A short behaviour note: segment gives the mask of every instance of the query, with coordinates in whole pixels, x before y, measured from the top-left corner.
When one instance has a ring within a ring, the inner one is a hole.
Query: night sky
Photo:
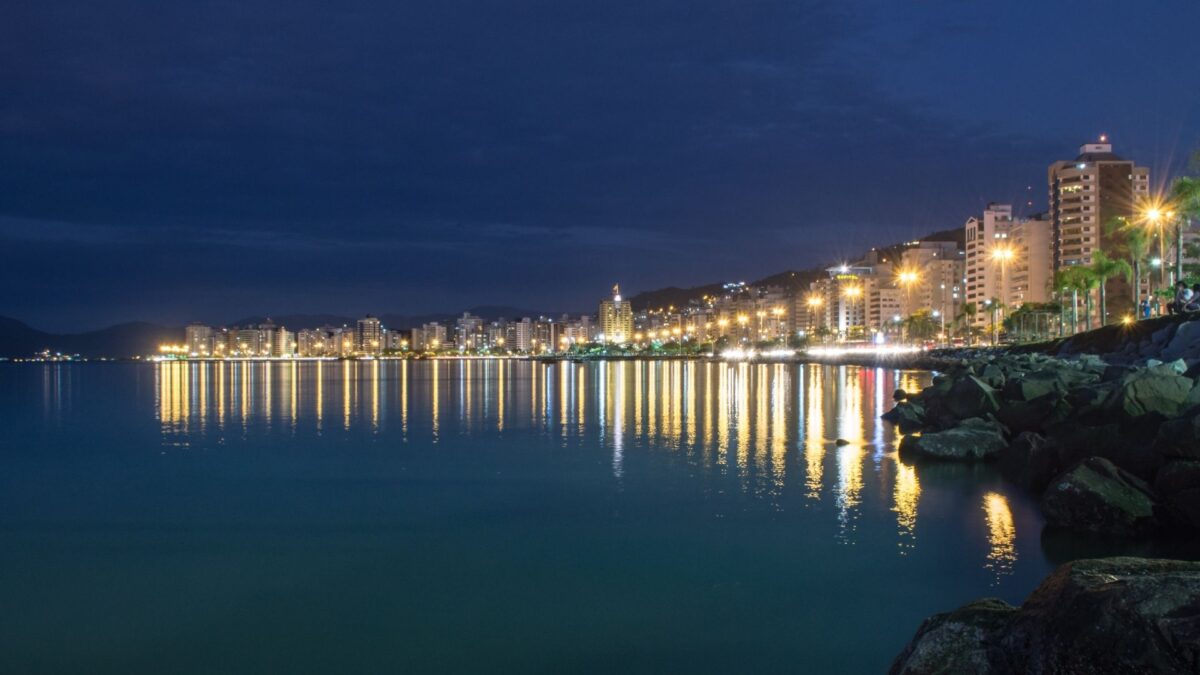
[[[1033,2],[658,0],[623,2],[188,1],[9,0],[0,11],[0,312],[51,330],[86,329],[128,320],[225,322],[253,314],[453,311],[483,303],[549,310],[590,311],[616,280],[631,294],[641,289],[743,279],[835,260],[867,248],[959,225],[990,200],[1045,203],[1045,167],[1105,131],[1120,154],[1148,165],[1159,181],[1200,144],[1200,2]]]

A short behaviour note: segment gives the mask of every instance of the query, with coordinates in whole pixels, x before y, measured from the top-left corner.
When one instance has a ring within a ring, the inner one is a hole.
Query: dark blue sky
[[[618,2],[190,1],[15,0],[0,10],[0,311],[54,331],[128,320],[225,322],[247,314],[307,312],[427,312],[487,304],[574,310],[592,307],[615,280],[634,290],[758,276],[832,260],[867,247],[954,226],[990,200],[1045,201],[1045,167],[1102,131],[1114,137],[1117,152],[1151,166],[1160,179],[1200,144],[1200,2],[1038,2],[651,0]]]

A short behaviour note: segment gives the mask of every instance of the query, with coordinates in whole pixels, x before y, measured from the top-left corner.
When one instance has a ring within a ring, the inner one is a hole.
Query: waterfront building
[[[294,355],[296,346],[294,333],[281,326],[269,334],[270,336],[270,355],[274,357],[290,357]]]
[[[1107,242],[1104,225],[1117,216],[1132,219],[1138,204],[1149,197],[1149,170],[1114,154],[1112,145],[1105,136],[1101,136],[1099,142],[1083,144],[1076,159],[1054,162],[1048,169],[1049,215],[1054,243],[1054,269],[1091,264],[1093,251],[1113,248],[1119,241]]]
[[[900,269],[913,275],[896,280],[901,291],[902,307],[900,313],[903,317],[908,317],[924,309],[949,324],[957,317],[962,303],[963,279],[966,263],[965,254],[954,241],[921,241],[903,250],[900,259]]]
[[[486,335],[483,318],[464,312],[462,316],[457,319],[455,325],[455,335],[454,340],[456,348],[460,351],[476,350],[486,344]]]
[[[1014,308],[1028,302],[1041,303],[1050,301],[1054,267],[1053,263],[1054,240],[1051,220],[1047,214],[1039,214],[1031,217],[1015,220],[1010,229],[1010,241],[1013,251],[1007,294],[1009,304]]]
[[[620,292],[619,285],[614,285],[611,299],[602,300],[599,307],[599,318],[601,339],[607,343],[624,343],[633,339],[634,329],[632,304],[627,300],[623,300]],[[551,344],[558,344],[552,340]]]
[[[379,355],[383,347],[382,325],[379,319],[369,314],[367,316],[357,321],[355,336],[355,345],[358,353],[364,355]]]
[[[185,344],[188,350],[188,355],[194,357],[204,357],[211,356],[216,352],[214,338],[214,332],[211,327],[197,323],[193,323],[185,328]]]
[[[975,326],[981,326],[989,322],[983,307],[996,300],[1007,304],[1009,292],[1004,278],[1009,270],[1011,259],[1009,239],[1012,222],[1012,205],[992,202],[988,204],[981,216],[972,216],[965,222],[965,258],[964,303],[973,303],[978,310],[974,317]]]
[[[412,346],[414,350],[429,351],[435,351],[447,347],[447,327],[435,322],[429,322],[412,330]]]
[[[531,349],[534,332],[533,327],[533,320],[529,317],[523,317],[521,320],[508,323],[506,329],[506,340],[508,348],[514,351],[521,352],[527,352]]]
[[[231,352],[234,356],[247,357],[253,357],[265,355],[264,335],[263,331],[257,328],[243,328],[236,331],[235,338],[235,347]]]

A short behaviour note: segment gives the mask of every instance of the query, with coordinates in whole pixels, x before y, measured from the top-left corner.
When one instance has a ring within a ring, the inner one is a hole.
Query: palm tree
[[[970,345],[971,332],[971,328],[973,325],[973,320],[977,312],[977,305],[973,302],[968,302],[963,305],[962,310],[962,315],[966,329],[966,337],[965,341],[968,346]]]
[[[1071,316],[1072,334],[1079,333],[1078,293],[1087,290],[1081,272],[1084,268],[1074,267],[1066,267],[1055,273],[1054,281],[1056,290],[1071,291]]]
[[[1100,311],[1100,325],[1103,326],[1107,322],[1106,283],[1110,278],[1120,276],[1129,279],[1132,274],[1132,269],[1127,261],[1116,259],[1111,259],[1102,250],[1098,250],[1093,253],[1093,262],[1088,268],[1092,281],[1099,289]]]
[[[1200,218],[1200,177],[1185,177],[1177,178],[1172,186],[1171,198],[1179,212],[1182,221],[1177,225],[1176,258],[1176,280],[1184,279],[1183,270],[1183,233],[1185,228],[1190,229],[1193,218]],[[1200,153],[1192,159],[1200,158]]]
[[[927,309],[918,310],[904,321],[904,325],[910,339],[923,340],[930,338],[936,332],[937,326],[933,319],[931,310]]]
[[[1142,263],[1149,253],[1150,243],[1146,230],[1136,227],[1131,227],[1124,232],[1133,274],[1132,286],[1133,290],[1133,298],[1135,314],[1140,314],[1141,293]]]

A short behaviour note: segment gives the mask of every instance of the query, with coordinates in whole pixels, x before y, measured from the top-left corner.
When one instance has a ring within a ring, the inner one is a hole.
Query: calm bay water
[[[1043,550],[1035,500],[1004,483],[989,466],[906,465],[896,457],[897,435],[877,416],[890,407],[894,388],[918,389],[929,382],[926,373],[850,367],[659,362],[533,364],[521,361],[6,365],[0,375],[0,672],[882,672],[927,615],[988,594],[1018,603],[1052,567]]]

